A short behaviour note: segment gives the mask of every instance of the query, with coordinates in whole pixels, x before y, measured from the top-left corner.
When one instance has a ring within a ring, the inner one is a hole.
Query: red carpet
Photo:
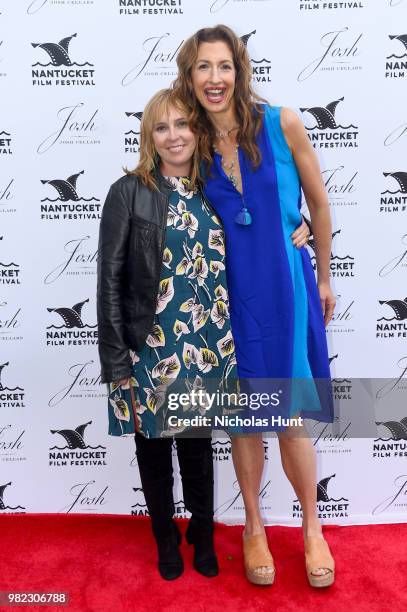
[[[317,591],[308,586],[303,561],[300,530],[296,528],[274,527],[268,529],[269,542],[277,564],[276,583],[271,587],[256,587],[249,584],[243,576],[240,540],[242,527],[216,526],[216,540],[221,572],[217,578],[207,579],[196,573],[191,566],[192,550],[186,545],[181,546],[187,567],[182,577],[171,583],[161,580],[155,567],[156,551],[147,520],[143,518],[101,515],[2,515],[0,521],[2,538],[1,547],[0,590],[67,591],[71,594],[68,607],[30,606],[22,609],[43,611],[56,609],[82,612],[158,610],[162,612],[296,611],[320,609],[324,612],[382,612],[389,609],[400,611],[407,608],[407,524],[347,527],[329,527],[324,530],[337,563],[336,584],[328,589]]]

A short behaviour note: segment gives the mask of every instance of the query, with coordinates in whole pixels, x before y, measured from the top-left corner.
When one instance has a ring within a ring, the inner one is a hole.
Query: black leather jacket
[[[129,349],[140,351],[152,327],[155,311],[165,242],[169,194],[173,187],[158,173],[156,177],[159,191],[149,189],[134,175],[123,176],[110,187],[103,209],[100,227],[98,253],[97,310],[99,349],[102,382],[110,382],[132,376],[132,370]]]

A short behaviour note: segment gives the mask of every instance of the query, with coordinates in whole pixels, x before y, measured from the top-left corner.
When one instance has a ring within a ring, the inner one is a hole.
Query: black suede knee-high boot
[[[212,577],[218,575],[218,564],[214,549],[213,536],[214,527],[213,516],[214,510],[213,506],[214,500],[213,465],[211,438],[177,438],[177,451],[183,489],[185,506],[192,515],[187,529],[186,536],[188,543],[193,544],[195,549],[194,560],[194,566],[197,571],[208,577]]]
[[[150,515],[153,533],[157,543],[159,561],[158,565],[161,576],[165,579],[170,580],[179,577],[182,573],[184,568],[182,558],[179,551],[179,545],[181,541],[181,535],[176,524],[173,520],[174,509],[173,492],[172,445],[172,439],[147,439],[137,432],[135,436],[137,458],[142,486],[148,510]]]

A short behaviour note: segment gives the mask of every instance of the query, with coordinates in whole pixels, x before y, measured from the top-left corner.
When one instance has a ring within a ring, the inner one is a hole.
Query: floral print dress
[[[215,212],[205,203],[199,191],[190,191],[188,179],[170,177],[166,179],[174,186],[169,198],[166,239],[155,316],[151,331],[142,350],[137,353],[130,351],[133,365],[133,377],[128,385],[119,387],[114,383],[108,385],[109,434],[117,436],[133,435],[135,430],[133,411],[131,407],[132,397],[137,413],[137,431],[151,438],[173,435],[184,430],[183,426],[169,426],[168,417],[188,410],[187,417],[208,414],[205,402],[193,402],[175,412],[169,409],[168,393],[189,393],[193,390],[207,390],[213,382],[218,390],[227,391],[228,379],[236,378],[236,363],[229,316],[229,305],[226,280],[224,233]]]

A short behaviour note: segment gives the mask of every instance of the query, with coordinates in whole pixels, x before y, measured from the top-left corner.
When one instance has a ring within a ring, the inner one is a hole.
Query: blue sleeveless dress
[[[238,149],[244,201],[252,216],[252,224],[248,226],[238,225],[234,219],[242,207],[242,197],[223,170],[220,155],[216,153],[204,190],[224,225],[226,249],[226,269],[229,292],[230,317],[235,346],[238,376],[243,379],[296,379],[298,384],[291,387],[290,405],[287,414],[331,422],[333,417],[333,406],[326,335],[318,290],[309,254],[306,248],[297,249],[292,243],[290,235],[301,223],[301,183],[296,166],[280,125],[280,108],[264,106],[263,126],[257,138],[262,157],[261,165],[255,171],[242,149]]]

